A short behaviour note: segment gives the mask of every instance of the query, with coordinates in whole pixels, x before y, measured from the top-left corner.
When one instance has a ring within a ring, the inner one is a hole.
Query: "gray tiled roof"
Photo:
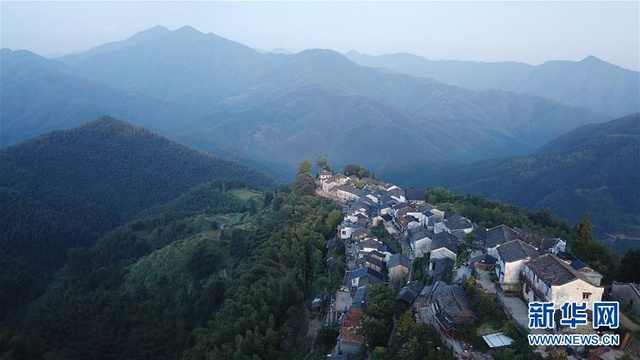
[[[532,259],[540,256],[540,253],[533,247],[529,245],[521,240],[512,240],[512,241],[499,245],[497,249],[498,253],[503,261],[507,263],[525,259],[530,258]]]
[[[423,287],[423,285],[419,280],[415,280],[410,282],[404,287],[400,291],[398,295],[396,296],[396,300],[400,301],[401,300],[405,302],[410,305],[413,303],[420,293]]]
[[[458,240],[454,235],[444,232],[436,234],[432,237],[432,251],[440,248],[444,247],[448,249],[457,254]]]
[[[491,248],[495,247],[500,244],[505,243],[509,241],[518,239],[521,237],[514,230],[505,225],[499,225],[487,230],[485,236],[485,248]]]
[[[403,266],[410,269],[411,263],[408,257],[401,253],[399,253],[391,256],[388,263],[388,268],[392,268],[396,266]]]
[[[562,260],[553,254],[546,254],[536,258],[526,263],[526,266],[530,268],[537,276],[542,281],[549,287],[556,285],[562,285],[572,281],[578,279],[588,282],[582,274],[572,268]]]
[[[439,310],[451,318],[456,322],[455,318],[475,318],[475,315],[470,308],[464,291],[460,288],[456,286],[446,284],[442,282],[438,282],[435,286],[432,295],[433,302],[437,303]]]
[[[407,201],[425,201],[426,199],[426,193],[424,190],[416,189],[407,189],[405,198],[406,197]]]

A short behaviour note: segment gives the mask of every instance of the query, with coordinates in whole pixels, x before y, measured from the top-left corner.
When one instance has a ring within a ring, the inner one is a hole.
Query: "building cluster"
[[[601,285],[602,275],[568,253],[565,240],[540,236],[532,232],[501,225],[490,228],[481,228],[460,214],[440,210],[435,206],[426,202],[426,191],[410,189],[405,190],[393,184],[374,179],[351,177],[324,171],[317,178],[316,194],[343,203],[344,218],[337,230],[336,238],[328,240],[328,245],[344,242],[347,260],[344,283],[332,298],[329,318],[341,321],[341,330],[334,356],[339,357],[359,352],[365,341],[358,331],[363,312],[370,300],[367,287],[372,284],[389,284],[397,290],[397,304],[414,312],[417,320],[432,325],[460,358],[464,358],[467,347],[461,336],[461,330],[477,321],[460,283],[480,272],[494,274],[498,292],[502,295],[522,298],[529,302],[587,302],[589,310],[593,302],[602,300],[604,289]],[[629,304],[640,307],[639,287],[620,284],[618,292],[623,293]],[[394,253],[371,230],[381,228],[401,245],[402,251]],[[492,347],[496,339],[503,339],[501,347],[510,344],[501,332],[488,337],[487,344]],[[410,278],[416,270],[427,275],[427,280]],[[425,268],[413,270],[417,258],[429,259],[419,262]]]

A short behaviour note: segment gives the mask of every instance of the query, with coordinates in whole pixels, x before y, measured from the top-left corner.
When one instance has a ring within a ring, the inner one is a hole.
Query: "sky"
[[[140,31],[159,25],[174,30],[187,24],[205,33],[210,32],[258,49],[269,50],[280,47],[295,52],[310,48],[327,48],[343,53],[352,49],[370,55],[403,52],[415,54],[433,60],[515,61],[537,65],[549,60],[567,60],[578,61],[590,55],[631,70],[640,71],[640,1],[475,1],[339,2],[335,1],[313,2],[216,2],[206,1],[184,2],[158,1],[0,1],[0,46],[15,49],[28,49],[41,55],[64,54],[83,51],[107,42],[122,40]]]

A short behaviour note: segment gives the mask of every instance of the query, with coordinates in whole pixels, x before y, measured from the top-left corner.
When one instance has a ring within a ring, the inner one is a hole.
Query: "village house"
[[[364,177],[366,178],[361,178],[360,181],[361,182],[374,189],[384,191],[392,185],[390,184],[380,180]]]
[[[379,284],[385,282],[384,275],[381,273],[368,267],[361,268],[347,272],[347,279],[349,283],[352,288],[360,288],[365,287],[370,284]]]
[[[406,309],[410,307],[414,302],[420,293],[423,287],[423,285],[419,280],[415,280],[410,282],[402,288],[396,297],[396,300],[400,307]]]
[[[458,331],[464,327],[474,323],[477,318],[470,308],[464,291],[458,286],[446,284],[445,282],[439,281],[434,284],[431,293],[430,305],[430,309],[437,323],[443,332],[453,337],[458,337]]]
[[[523,278],[525,283],[523,287],[523,295],[528,302],[536,301],[549,302],[560,304],[567,302],[583,302],[587,303],[587,308],[592,310],[594,302],[601,301],[604,289],[593,284],[585,278],[583,274],[573,268],[560,258],[553,254],[545,254],[529,261],[525,263],[523,271]]]
[[[545,237],[542,241],[540,247],[540,252],[549,252],[557,255],[558,253],[566,251],[566,242],[559,238],[551,238]]]
[[[389,281],[393,284],[397,284],[403,277],[407,275],[410,269],[411,265],[411,260],[404,255],[404,254],[400,253],[391,255],[387,264]]]
[[[435,234],[432,238],[431,248],[430,255],[430,259],[436,259],[443,258],[447,257],[455,261],[457,257],[458,241],[456,237],[448,233],[442,232],[444,233]]]
[[[373,251],[361,257],[356,260],[356,268],[363,268],[367,267],[377,271],[381,273],[387,273],[386,264],[384,261],[384,255],[382,259],[378,256],[375,255],[381,253],[377,251]]]
[[[411,204],[413,204],[417,205],[425,203],[426,199],[426,194],[424,190],[412,188],[410,188],[405,191],[406,201],[410,203]]]
[[[368,286],[363,288],[358,288],[355,292],[353,296],[352,305],[353,307],[364,308],[371,302],[371,300]]]
[[[358,242],[366,239],[367,238],[373,238],[377,240],[373,235],[370,230],[369,230],[365,228],[360,228],[353,230],[351,233],[351,237],[354,242]]]
[[[484,251],[495,258],[497,258],[497,246],[499,245],[513,240],[520,239],[519,235],[516,231],[505,225],[499,225],[492,228],[486,230],[484,237]]]
[[[362,309],[357,307],[351,307],[347,313],[340,327],[339,344],[339,349],[341,353],[357,354],[361,349],[365,341],[362,330],[361,320],[364,313]]]
[[[567,264],[579,272],[591,283],[596,286],[600,286],[603,276],[598,272],[591,268],[584,262],[576,258],[573,254],[566,252],[559,252],[555,255]]]
[[[451,232],[459,230],[464,232],[466,234],[472,233],[474,226],[470,220],[457,213],[450,214],[445,212],[445,219],[443,220],[443,224],[446,228],[447,232]]]
[[[376,250],[380,252],[386,252],[386,246],[381,242],[376,239],[372,238],[367,238],[361,241],[356,244],[358,250],[358,254],[364,256],[364,255]]]
[[[412,251],[416,257],[420,257],[427,253],[431,251],[432,241],[431,237],[434,236],[429,231],[420,227],[416,227],[409,229],[408,234],[410,245]]]
[[[332,198],[339,201],[345,202],[358,200],[363,194],[361,190],[348,185],[339,185],[335,186],[329,190],[329,193]]]
[[[614,281],[612,285],[611,294],[612,299],[618,301],[620,305],[630,309],[636,312],[640,312],[640,285],[633,283],[620,283]]]
[[[330,171],[326,170],[322,170],[318,176],[319,180],[322,181],[326,180],[334,176],[334,173]]]
[[[345,185],[348,181],[348,178],[341,174],[337,174],[321,181],[321,187],[322,191],[326,194],[329,194],[330,190],[334,187],[341,185]]]
[[[399,203],[406,202],[405,191],[402,189],[394,185],[392,185],[386,189],[386,192],[390,198],[398,202]]]
[[[495,272],[501,286],[506,291],[520,291],[521,274],[524,268],[524,263],[541,255],[535,248],[521,240],[512,240],[512,241],[498,245],[497,250],[498,255],[495,268]]]
[[[431,278],[432,283],[439,281],[447,281],[451,273],[452,275],[455,264],[455,260],[448,257],[429,259],[428,273]]]

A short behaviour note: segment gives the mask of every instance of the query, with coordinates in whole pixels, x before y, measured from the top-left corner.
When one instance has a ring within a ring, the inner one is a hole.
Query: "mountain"
[[[93,56],[112,51],[117,51],[132,46],[145,43],[158,38],[171,32],[170,30],[162,26],[158,25],[154,27],[140,32],[124,40],[105,44],[98,46],[87,51],[74,54],[70,54],[57,57],[56,60],[66,64],[72,65]]]
[[[197,151],[148,131],[109,117],[104,117],[74,129],[54,132],[1,150],[0,186],[16,190],[28,197],[44,202],[50,207],[66,213],[94,229],[104,231],[124,222],[140,211],[172,200],[194,186],[207,181],[220,180],[244,181],[249,186],[262,189],[275,187],[273,180],[254,170],[235,162],[225,160]]]
[[[161,137],[151,132],[105,116],[75,129],[53,132],[0,150],[0,235],[0,264],[3,270],[0,280],[0,287],[13,295],[0,300],[0,320],[4,317],[9,309],[42,291],[56,268],[67,259],[67,251],[75,246],[91,246],[101,235],[130,220],[145,210],[171,202],[199,184],[214,181],[225,182],[222,186],[230,189],[241,186],[263,189],[274,188],[277,184],[262,173],[235,162],[217,158]]]
[[[528,156],[485,160],[465,165],[458,163],[396,166],[378,174],[390,180],[417,186],[443,186],[459,192],[474,194],[480,192],[485,196],[531,208],[547,207],[572,222],[578,222],[585,213],[590,213],[596,232],[601,236],[607,233],[619,233],[637,237],[640,223],[640,131],[640,115],[636,114],[605,123],[585,125],[551,141],[533,154]]]
[[[434,79],[441,82],[473,90],[487,90],[494,89],[535,95],[555,100],[571,106],[584,107],[599,113],[618,117],[640,111],[640,73],[619,67],[590,56],[578,62],[566,61],[552,61],[536,66],[512,62],[501,62],[491,63],[467,61],[429,60],[415,55],[402,53],[373,56],[361,54],[353,50],[345,54],[349,59],[361,65],[379,68],[384,68],[400,73]]]
[[[4,147],[53,130],[66,129],[80,125],[90,119],[108,114],[129,119],[139,125],[147,126],[156,130],[165,130],[174,126],[188,111],[183,108],[167,101],[139,93],[120,90],[95,81],[79,78],[69,74],[71,68],[58,62],[43,58],[27,51],[13,51],[2,48],[0,83],[2,93],[0,131],[0,146]]]
[[[580,125],[604,121],[608,118],[585,109],[570,107],[538,97],[499,91],[472,91],[426,79],[357,65],[341,54],[327,50],[309,50],[290,55],[260,53],[246,46],[212,34],[204,34],[190,27],[184,27],[173,31],[155,28],[119,43],[106,45],[83,54],[63,67],[65,74],[72,78],[118,90],[122,94],[144,94],[146,100],[158,100],[158,107],[151,106],[128,118],[135,124],[151,128],[189,145],[213,152],[233,148],[256,161],[294,168],[301,158],[327,153],[332,163],[340,166],[353,161],[373,167],[415,159],[471,161],[493,157],[529,153],[544,143]],[[38,95],[31,111],[40,115],[45,113],[51,99]],[[25,115],[19,122],[32,124],[38,130],[42,122],[53,121],[45,117]],[[3,125],[18,122],[12,118],[24,112],[17,111],[2,112]],[[67,104],[76,98],[65,93],[66,83],[57,82]],[[55,112],[56,116],[73,112],[76,108],[70,104],[66,111]],[[117,107],[105,109],[106,114],[126,110]],[[6,102],[7,109],[12,110],[13,102]]]

